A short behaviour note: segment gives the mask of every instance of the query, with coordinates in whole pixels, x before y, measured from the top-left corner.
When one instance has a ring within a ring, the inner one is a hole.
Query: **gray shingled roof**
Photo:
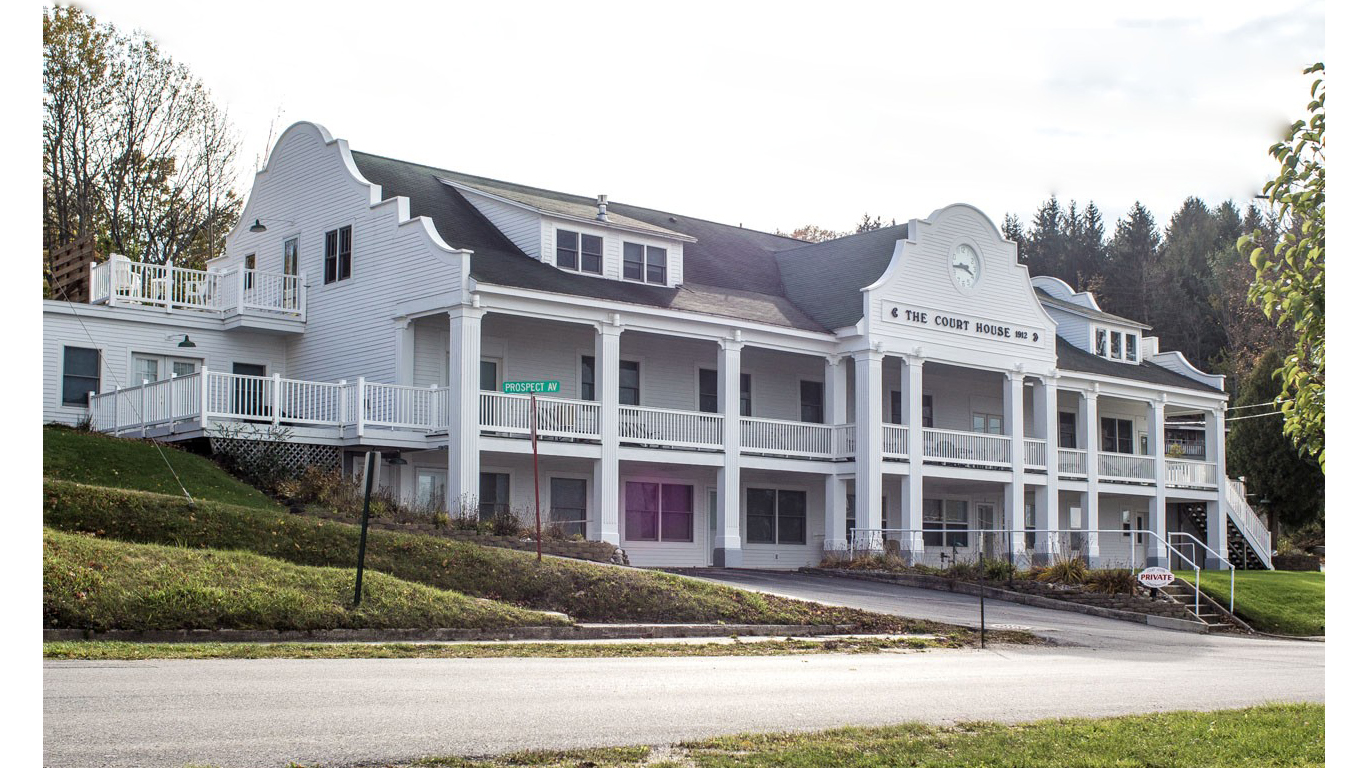
[[[863,300],[861,289],[873,283],[883,274],[891,260],[896,242],[907,237],[907,225],[902,224],[792,249],[777,254],[778,267],[789,299],[814,319],[832,330],[853,325],[863,317]]]
[[[1129,326],[1134,326],[1146,330],[1152,330],[1150,326],[1134,320],[1058,299],[1041,289],[1036,287],[1035,292],[1043,305],[1056,307],[1066,311],[1070,311],[1093,319],[1104,320]]]
[[[463,181],[458,179],[449,179],[469,188],[535,209],[540,212],[580,219],[595,220],[599,211],[596,199],[565,200],[541,192],[535,193],[484,182]],[[609,205],[608,225],[615,225],[666,236],[679,237],[680,233],[623,215]]]
[[[1218,388],[1169,370],[1146,360],[1136,365],[1114,361],[1089,353],[1074,346],[1061,337],[1056,337],[1057,365],[1059,370],[1110,376],[1165,386],[1223,393]]]

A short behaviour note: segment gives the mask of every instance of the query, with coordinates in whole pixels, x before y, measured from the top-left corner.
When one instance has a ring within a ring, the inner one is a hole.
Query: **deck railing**
[[[638,406],[620,406],[620,437],[622,442],[641,445],[709,449],[720,449],[722,445],[722,417],[717,414]]]
[[[940,429],[923,429],[924,459],[947,463],[1009,468],[1011,464],[1011,449],[1009,436]]]
[[[1100,478],[1125,481],[1139,480],[1144,481],[1153,481],[1155,477],[1155,459],[1151,456],[1124,454],[1107,452],[1099,452],[1099,461],[1098,474]]]
[[[909,427],[895,424],[883,424],[883,455],[898,458],[907,458],[909,454]]]
[[[742,451],[756,453],[809,458],[831,458],[834,425],[749,417],[742,417],[740,421],[740,446]]]
[[[305,285],[301,276],[239,268],[224,272],[198,270],[172,266],[137,262],[115,255],[104,262],[91,266],[90,303],[129,304],[163,308],[167,311],[178,310],[223,313],[248,309],[282,314],[302,319],[305,312]]]
[[[448,425],[438,423],[436,401],[446,396],[440,388],[431,387],[425,388],[392,384],[364,382],[364,421],[368,425],[398,429],[423,430],[434,431]]]
[[[93,428],[101,432],[121,433],[131,431],[143,431],[150,428],[198,419],[201,410],[202,388],[202,372],[150,382],[108,392],[92,394],[89,406]]]
[[[1244,536],[1252,545],[1257,554],[1268,567],[1272,567],[1272,553],[1269,530],[1247,503],[1245,497],[1245,489],[1242,483],[1225,477],[1225,497],[1229,506],[1229,515],[1242,532]]]
[[[1025,454],[1024,463],[1026,467],[1036,469],[1042,469],[1046,468],[1046,440],[1027,438],[1024,441]]]
[[[1213,489],[1217,488],[1217,468],[1215,463],[1173,459],[1168,458],[1166,462],[1166,485],[1171,486],[1193,488],[1204,488]]]
[[[1058,453],[1059,467],[1059,475],[1085,476],[1087,472],[1086,463],[1086,451],[1074,449],[1059,449]]]
[[[832,426],[832,447],[833,451],[832,458],[837,459],[846,459],[853,458],[856,453],[856,427],[852,423]]]
[[[600,415],[601,407],[599,402],[537,396],[537,436],[576,439],[601,439]],[[506,434],[529,435],[531,426],[530,395],[480,392],[480,424],[482,429]],[[437,408],[444,415],[446,406],[442,404]]]

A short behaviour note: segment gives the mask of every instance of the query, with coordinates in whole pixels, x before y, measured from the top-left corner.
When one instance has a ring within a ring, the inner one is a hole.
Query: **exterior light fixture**
[[[386,464],[392,466],[399,466],[406,465],[409,463],[404,459],[403,459],[400,452],[396,452],[391,454],[387,454],[384,456]]]
[[[197,346],[194,342],[190,340],[187,334],[184,335],[180,334],[172,334],[165,337],[167,341],[173,340],[179,336],[183,339],[176,345],[181,348],[194,348]]]
[[[288,220],[268,218],[256,218],[253,223],[249,228],[249,232],[254,233],[261,233],[267,231],[267,227],[261,221],[269,221],[283,223],[291,225],[295,223],[293,220]]]

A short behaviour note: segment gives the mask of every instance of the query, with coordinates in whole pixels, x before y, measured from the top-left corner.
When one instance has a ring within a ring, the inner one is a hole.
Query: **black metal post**
[[[366,462],[364,474],[364,497],[357,567],[353,608],[359,607],[361,601],[363,573],[369,520],[370,514],[371,492],[373,486],[376,460],[379,453],[372,451],[366,453]]]
[[[984,566],[983,554],[979,546],[978,582],[979,588],[979,612],[980,616],[979,643],[981,648],[985,649],[985,617],[983,576]]]

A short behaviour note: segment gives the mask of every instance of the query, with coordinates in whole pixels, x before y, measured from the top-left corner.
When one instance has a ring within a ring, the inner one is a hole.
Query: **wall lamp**
[[[177,347],[184,348],[193,348],[197,346],[194,342],[189,339],[188,335],[183,335],[183,339],[177,344]],[[165,340],[173,340],[182,334],[172,334],[165,337]]]
[[[261,233],[267,231],[267,227],[262,222],[262,220],[289,224],[292,225],[296,222],[292,220],[287,220],[268,218],[256,218],[253,224],[249,228],[249,232],[256,233]]]
[[[402,456],[400,452],[395,452],[391,454],[384,454],[383,458],[384,458],[387,465],[394,466],[398,466],[407,465],[408,463]]]

